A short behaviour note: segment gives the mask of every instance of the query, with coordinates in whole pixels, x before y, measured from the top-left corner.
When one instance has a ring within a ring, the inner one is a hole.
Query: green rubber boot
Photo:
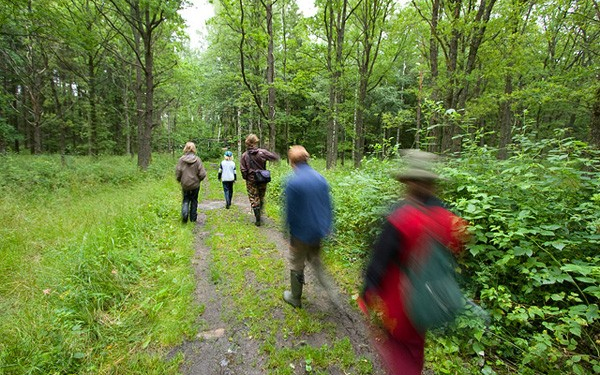
[[[304,281],[304,273],[292,270],[290,272],[290,277],[291,291],[284,291],[283,296],[284,301],[296,308],[301,308],[301,300],[302,292]]]

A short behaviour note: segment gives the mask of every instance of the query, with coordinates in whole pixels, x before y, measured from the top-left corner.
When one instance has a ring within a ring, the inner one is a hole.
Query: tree
[[[123,39],[129,47],[135,59],[132,63],[136,68],[136,88],[135,86],[138,124],[138,166],[143,169],[147,168],[151,162],[152,144],[152,132],[157,123],[155,116],[154,95],[157,83],[155,68],[155,63],[157,47],[160,37],[168,37],[170,29],[163,24],[170,19],[176,26],[181,23],[181,19],[177,12],[181,5],[181,1],[177,0],[162,1],[118,0],[110,0],[111,9],[104,9],[97,3],[97,8],[113,28]]]
[[[344,99],[343,92],[341,84],[345,61],[347,57],[344,46],[345,41],[346,25],[355,8],[350,8],[349,0],[325,0],[323,5],[322,18],[327,46],[326,59],[326,65],[329,76],[329,113],[327,129],[326,162],[327,169],[334,168],[337,162],[340,122],[339,108]]]
[[[355,14],[355,19],[357,20],[359,36],[358,41],[357,61],[358,73],[358,85],[355,108],[354,139],[354,163],[355,167],[359,167],[362,159],[365,142],[364,115],[367,93],[379,85],[384,76],[382,75],[372,80],[377,61],[378,61],[384,40],[384,35],[390,33],[386,26],[389,24],[389,18],[394,10],[393,7],[394,2],[390,0],[362,0],[359,5]],[[398,56],[400,49],[396,51],[392,51],[392,56],[389,63],[394,63]]]

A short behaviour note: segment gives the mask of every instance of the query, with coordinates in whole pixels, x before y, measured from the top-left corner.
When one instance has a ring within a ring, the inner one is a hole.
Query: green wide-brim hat
[[[402,182],[407,181],[431,181],[440,179],[440,177],[434,170],[435,164],[439,159],[437,155],[416,149],[402,150],[402,157],[401,161],[403,165],[399,170],[393,173],[393,177],[397,180]]]

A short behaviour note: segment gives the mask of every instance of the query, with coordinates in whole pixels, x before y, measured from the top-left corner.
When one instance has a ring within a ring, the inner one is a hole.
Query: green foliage
[[[448,331],[445,337],[432,336],[434,344],[427,357],[440,373],[463,373],[462,366],[485,373],[562,374],[568,369],[574,374],[589,374],[599,371],[600,347],[598,341],[600,326],[597,302],[600,295],[600,258],[598,251],[600,240],[600,153],[577,140],[559,134],[554,139],[536,139],[536,133],[525,128],[515,136],[511,157],[503,162],[496,159],[497,150],[480,146],[479,139],[465,140],[464,150],[460,157],[449,160],[439,171],[446,179],[441,182],[440,194],[459,215],[470,222],[472,241],[460,261],[463,283],[469,294],[485,311],[473,310]],[[331,184],[335,203],[335,236],[326,247],[326,255],[339,278],[351,291],[361,287],[355,273],[363,266],[374,236],[380,228],[382,216],[390,210],[390,201],[398,199],[401,187],[388,173],[398,166],[396,162],[367,159],[360,170],[322,171]],[[464,359],[464,364],[450,359],[458,355]],[[489,318],[489,328],[484,325]]]
[[[575,139],[533,140],[531,134],[516,137],[518,146],[509,160],[498,162],[492,150],[473,146],[460,158],[451,162],[443,171],[449,178],[445,191],[458,213],[470,222],[474,239],[468,250],[473,258],[465,257],[463,271],[472,294],[492,315],[491,335],[482,337],[478,342],[489,352],[516,366],[519,372],[564,373],[563,367],[573,368],[574,373],[591,372],[598,363],[599,347],[597,341],[599,318],[597,305],[600,276],[598,249],[600,241],[600,206],[597,196],[600,186],[598,153]]]
[[[130,178],[125,178],[114,165],[123,166],[136,161],[125,158],[110,158],[91,161],[84,158],[73,158],[71,167],[62,167],[48,158],[11,157],[10,169],[3,170],[3,181],[12,181],[5,176],[46,176],[45,182],[34,189],[12,189],[16,185],[3,185],[5,192],[0,200],[1,210],[9,214],[1,218],[0,248],[3,258],[0,267],[0,328],[3,334],[0,340],[0,354],[1,372],[7,374],[87,373],[94,374],[121,372],[162,374],[177,373],[182,357],[167,359],[162,347],[180,342],[187,335],[193,335],[196,311],[192,303],[195,281],[190,265],[192,232],[178,225],[177,207],[180,199],[172,174],[155,170],[144,173],[134,169]],[[93,180],[78,172],[104,170],[102,177]],[[167,157],[157,165],[168,165],[171,171],[172,162]],[[59,179],[65,180],[56,189],[50,188]],[[47,174],[48,170],[57,172],[58,176]],[[85,179],[85,188],[81,188],[81,179]]]
[[[111,157],[95,158],[66,156],[62,164],[59,155],[20,156],[8,154],[10,155],[0,156],[0,189],[8,192],[22,194],[53,192],[70,193],[91,190],[103,185],[121,186],[141,181],[149,177],[163,177],[166,170],[174,170],[176,160],[159,156],[146,172],[140,172],[134,160],[127,157]]]

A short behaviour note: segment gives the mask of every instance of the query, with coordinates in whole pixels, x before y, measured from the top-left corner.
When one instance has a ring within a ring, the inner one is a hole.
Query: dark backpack
[[[421,242],[419,252],[409,259],[407,265],[403,268],[409,279],[409,285],[405,292],[404,299],[407,314],[418,331],[423,332],[429,329],[436,328],[453,321],[464,309],[467,301],[458,284],[455,271],[456,263],[449,249],[427,232]]]

